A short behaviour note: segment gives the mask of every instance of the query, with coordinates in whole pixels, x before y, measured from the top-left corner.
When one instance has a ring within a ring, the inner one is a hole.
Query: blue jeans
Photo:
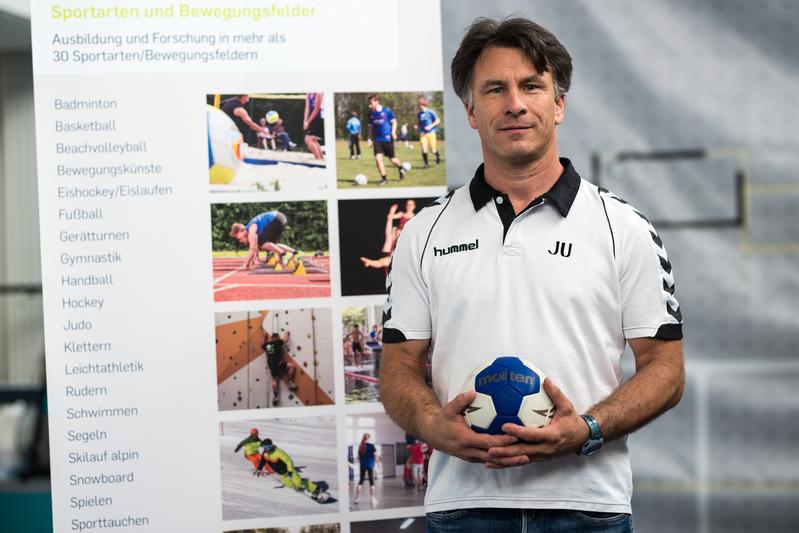
[[[630,514],[564,510],[478,508],[480,509],[465,509],[428,513],[426,517],[426,532],[431,533],[633,533],[633,523]]]

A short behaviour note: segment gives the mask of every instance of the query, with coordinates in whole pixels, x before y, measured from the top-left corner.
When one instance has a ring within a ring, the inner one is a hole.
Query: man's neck
[[[529,205],[534,199],[539,197],[551,189],[563,172],[563,167],[558,157],[557,150],[554,150],[543,158],[521,165],[493,160],[486,158],[484,165],[484,173],[487,184],[495,189],[508,195],[514,210],[517,214]]]

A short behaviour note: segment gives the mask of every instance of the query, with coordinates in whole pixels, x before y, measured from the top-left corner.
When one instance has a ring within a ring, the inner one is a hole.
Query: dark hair
[[[519,17],[507,18],[501,21],[482,17],[475,20],[469,27],[451,63],[451,73],[454,90],[463,101],[470,102],[473,69],[483,51],[490,47],[502,47],[519,49],[525,57],[529,59],[540,73],[550,70],[554,81],[556,96],[564,95],[570,88],[572,69],[571,57],[568,52],[551,32],[530,20]]]

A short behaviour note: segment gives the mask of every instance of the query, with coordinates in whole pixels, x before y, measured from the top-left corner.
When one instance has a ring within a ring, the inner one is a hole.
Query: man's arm
[[[684,390],[684,362],[681,342],[677,340],[662,340],[650,338],[639,338],[627,340],[635,355],[636,373],[605,399],[586,412],[596,419],[606,442],[621,437],[641,427],[678,403]],[[588,427],[568,399],[548,377],[544,387],[556,406],[556,412],[551,424],[544,428],[529,428],[512,424],[503,425],[503,431],[518,438],[523,442],[503,448],[492,448],[489,453],[494,463],[504,466],[522,465],[532,461],[541,461],[576,452],[589,437]]]
[[[258,235],[257,226],[254,224],[248,228],[248,237],[249,251],[246,263],[245,262],[246,268],[250,268],[253,265],[257,263],[258,255]]]
[[[242,107],[238,107],[232,112],[237,116],[255,132],[263,132],[263,128],[252,120],[246,110]]]
[[[612,394],[587,412],[597,420],[606,440],[611,440],[635,431],[664,412],[677,405],[683,394],[685,381],[684,362],[681,340],[662,340],[651,338],[637,338],[627,340],[635,356],[636,373]]]
[[[397,133],[396,135],[397,125],[398,123],[395,117],[390,121],[391,125],[391,136],[393,141],[397,141]]]
[[[427,132],[431,131],[434,128],[440,125],[441,121],[436,113],[431,111],[432,115],[433,113],[434,120],[426,129]]]
[[[424,382],[429,340],[408,340],[403,342],[384,344],[380,375],[381,399],[387,412],[403,429],[426,442],[435,449],[470,462],[491,462],[488,451],[492,446],[501,449],[515,442],[517,438],[507,435],[488,435],[476,433],[466,425],[462,412],[474,399],[474,391],[460,394],[447,404],[442,406],[431,389]]]

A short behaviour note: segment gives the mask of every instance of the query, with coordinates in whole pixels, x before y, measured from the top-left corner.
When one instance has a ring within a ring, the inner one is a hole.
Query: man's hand
[[[517,442],[517,437],[509,435],[490,435],[478,433],[469,428],[463,415],[463,411],[471,404],[475,396],[475,391],[469,391],[458,395],[443,407],[439,415],[432,420],[429,426],[431,430],[426,433],[424,440],[435,449],[469,462],[485,463],[493,461],[489,454],[489,449],[503,449]]]
[[[555,414],[550,424],[542,428],[532,428],[509,423],[501,427],[505,433],[518,439],[518,443],[508,446],[491,448],[488,452],[489,460],[485,463],[488,468],[523,465],[535,461],[542,461],[574,453],[583,445],[590,435],[589,427],[576,411],[572,403],[548,377],[544,383],[544,389],[555,405]]]

